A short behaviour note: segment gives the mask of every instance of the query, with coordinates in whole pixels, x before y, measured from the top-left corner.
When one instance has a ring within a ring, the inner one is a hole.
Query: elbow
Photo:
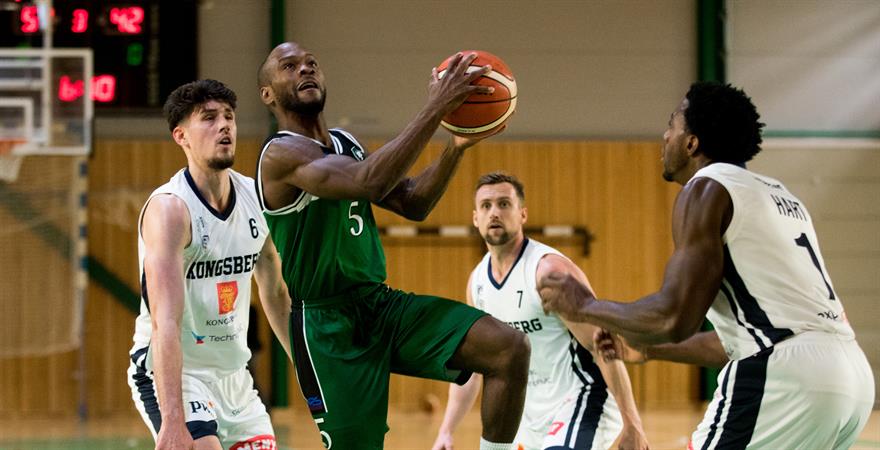
[[[426,220],[429,214],[430,210],[422,208],[408,208],[404,213],[404,217],[411,221],[422,222]]]
[[[665,342],[679,343],[689,338],[695,334],[699,327],[701,322],[697,323],[693,323],[687,320],[679,314],[667,320],[664,328],[663,337]]]

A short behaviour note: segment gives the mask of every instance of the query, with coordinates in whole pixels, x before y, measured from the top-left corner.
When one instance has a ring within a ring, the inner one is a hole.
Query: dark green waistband
[[[296,301],[295,299],[292,303],[293,308],[298,309],[323,308],[347,303],[365,297],[369,296],[381,290],[387,290],[391,288],[384,284],[370,284],[355,287],[333,296],[321,298]]]

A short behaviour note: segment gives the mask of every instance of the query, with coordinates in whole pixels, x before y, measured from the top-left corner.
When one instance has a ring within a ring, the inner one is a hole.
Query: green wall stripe
[[[711,81],[726,82],[726,54],[725,31],[726,14],[724,0],[698,0],[697,8],[698,79],[702,81]]]
[[[764,138],[838,138],[849,139],[864,138],[869,139],[876,138],[880,138],[880,130],[768,130],[763,132]]]
[[[271,405],[285,407],[289,405],[288,384],[288,374],[289,358],[277,339],[273,338],[271,348]],[[269,39],[272,48],[286,41],[286,0],[272,0],[270,6],[270,17],[271,23]],[[277,123],[272,115],[270,133],[274,133],[277,128]]]
[[[138,314],[140,310],[141,297],[139,293],[132,289],[118,276],[105,266],[93,256],[89,254],[88,259],[88,268],[89,278],[97,283],[110,294],[115,299],[134,315]]]
[[[697,5],[698,80],[703,81],[711,81],[726,82],[726,44],[725,39],[726,13],[724,0],[698,0]],[[717,385],[717,376],[721,370],[713,368],[700,368],[700,383],[701,399],[706,400],[712,399]],[[706,319],[701,330],[713,330],[711,325]]]
[[[140,294],[133,290],[120,278],[93,256],[89,255],[86,260],[89,278],[107,291],[128,310],[135,314],[139,311]],[[24,224],[38,221],[42,215],[31,203],[29,196],[5,184],[0,184],[0,203],[6,211]],[[60,253],[63,258],[70,259],[72,243],[68,232],[50,223],[39,223],[32,228],[35,235],[51,248]]]

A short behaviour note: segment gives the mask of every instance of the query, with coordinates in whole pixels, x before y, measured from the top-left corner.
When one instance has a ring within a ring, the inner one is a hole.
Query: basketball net
[[[0,181],[5,182],[14,182],[17,178],[24,155],[14,154],[13,150],[26,141],[18,139],[0,139]]]

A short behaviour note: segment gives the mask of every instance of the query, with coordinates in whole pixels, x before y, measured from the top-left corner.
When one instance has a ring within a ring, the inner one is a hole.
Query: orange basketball
[[[488,52],[477,50],[469,50],[461,52],[466,55],[475,52],[478,56],[471,64],[466,71],[471,72],[485,65],[491,65],[492,71],[482,76],[472,83],[481,85],[492,86],[496,90],[491,94],[471,94],[461,106],[444,117],[441,124],[454,134],[467,137],[478,137],[490,134],[497,128],[503,125],[515,111],[517,99],[517,89],[516,82],[510,69],[500,58]],[[442,78],[452,57],[451,55],[438,68],[438,74]]]

